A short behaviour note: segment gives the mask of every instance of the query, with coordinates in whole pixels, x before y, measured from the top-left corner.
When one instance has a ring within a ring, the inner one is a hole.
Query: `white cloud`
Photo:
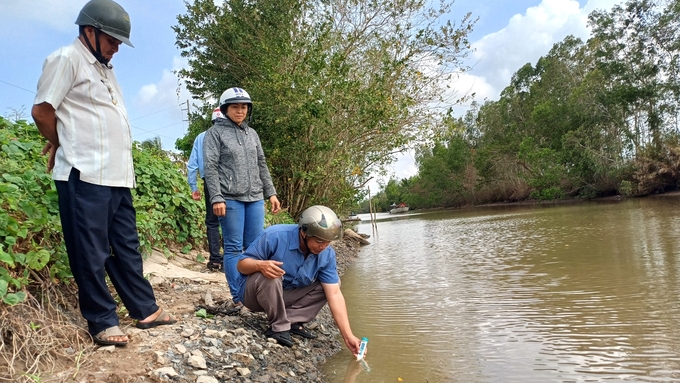
[[[539,5],[528,8],[524,14],[516,14],[509,20],[507,25],[498,31],[487,35],[471,45],[476,50],[471,56],[470,64],[474,68],[453,85],[460,91],[470,90],[476,94],[475,99],[480,102],[487,98],[493,100],[498,98],[502,89],[508,85],[512,76],[519,68],[528,63],[535,64],[540,57],[548,53],[554,44],[571,34],[586,41],[591,33],[587,25],[588,14],[595,10],[609,10],[616,4],[622,3],[622,0],[591,0],[581,9],[577,0],[543,0]]]
[[[580,9],[577,0],[544,0],[538,5],[530,8],[522,15],[514,15],[503,29],[488,35],[473,44],[474,51],[472,58],[476,64],[471,74],[483,78],[487,84],[494,89],[492,99],[497,97],[502,89],[508,84],[513,73],[526,63],[535,63],[541,55],[545,55],[556,42],[560,41],[569,34],[573,34],[583,38],[588,34],[585,24],[586,20],[584,11]]]
[[[586,14],[588,14],[595,10],[604,10],[608,11],[612,9],[614,5],[618,4],[622,4],[625,2],[622,0],[589,0],[585,6],[584,5],[583,12]]]
[[[162,139],[164,149],[174,149],[174,140],[185,135],[187,126],[187,108],[186,101],[189,100],[190,108],[195,104],[200,105],[202,101],[193,99],[184,82],[180,81],[175,71],[188,65],[186,59],[174,56],[171,69],[162,69],[158,82],[142,85],[133,100],[133,106],[129,109],[135,111],[134,115],[141,116],[132,119],[133,133],[133,138],[139,141],[158,136]]]
[[[46,25],[60,32],[71,32],[75,30],[74,23],[79,12],[85,3],[85,0],[10,0],[2,2],[2,17],[3,21],[23,22],[25,28],[29,28],[29,25]]]
[[[183,81],[182,82],[174,72],[180,69],[187,67],[187,60],[179,57],[173,57],[173,64],[171,69],[163,69],[160,80],[155,83],[143,85],[140,89],[137,95],[136,102],[139,106],[143,107],[177,104],[190,100],[190,102],[196,102],[192,98]]]
[[[370,188],[372,195],[374,195],[392,178],[402,179],[411,177],[417,175],[418,169],[415,163],[415,150],[407,150],[407,151],[397,156],[396,161],[389,166],[388,172],[384,176],[380,175],[374,175],[374,178],[365,185]]]

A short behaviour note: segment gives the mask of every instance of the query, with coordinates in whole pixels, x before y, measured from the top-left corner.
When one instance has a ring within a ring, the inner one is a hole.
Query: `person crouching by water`
[[[342,223],[335,213],[328,207],[317,205],[305,209],[299,218],[298,224],[274,225],[267,228],[241,256],[238,265],[238,271],[244,275],[237,290],[239,299],[249,310],[266,313],[270,326],[265,335],[276,340],[279,344],[289,347],[293,345],[291,334],[311,339],[317,336],[306,329],[303,325],[315,318],[323,306],[327,303],[348,349],[356,356],[359,351],[360,341],[351,331],[344,297],[341,291],[334,249],[330,245],[331,241],[342,239],[343,232]]]
[[[252,101],[248,93],[240,88],[229,88],[220,96],[220,109],[225,118],[218,118],[205,135],[203,147],[205,178],[213,211],[218,217],[222,230],[224,247],[223,266],[235,306],[240,306],[241,302],[236,293],[240,275],[236,266],[241,254],[264,229],[264,197],[270,200],[272,213],[277,214],[280,210],[280,203],[277,196],[258,134],[248,126],[246,119],[252,112]]]

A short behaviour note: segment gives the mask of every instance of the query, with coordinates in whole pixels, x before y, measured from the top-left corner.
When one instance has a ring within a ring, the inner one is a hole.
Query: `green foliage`
[[[265,227],[277,224],[291,224],[296,223],[296,220],[290,215],[288,211],[282,211],[275,215],[271,213],[270,204],[267,202],[265,214]]]
[[[523,164],[527,170],[525,176],[529,185],[535,189],[531,194],[531,198],[538,199],[553,199],[562,198],[564,194],[560,188],[563,176],[566,172],[563,166],[559,153],[552,149],[538,147],[532,137],[527,137],[520,145],[519,157]]]
[[[52,279],[60,279],[69,277],[68,260],[62,243],[56,191],[50,176],[45,171],[45,159],[40,154],[42,147],[40,136],[34,125],[29,125],[22,121],[12,122],[0,117],[0,193],[2,197],[0,201],[0,297],[5,304],[11,305],[22,302],[27,295],[22,290],[31,280],[29,276],[45,270]]]
[[[412,181],[411,190],[410,204],[423,207],[440,207],[459,206],[471,202],[471,193],[467,170],[472,161],[471,149],[460,133],[455,131],[456,126],[452,126],[450,131],[442,137],[436,140],[432,146],[422,146],[417,153],[416,160],[419,167],[418,177]]]
[[[619,188],[619,194],[625,197],[632,197],[636,195],[635,191],[634,190],[634,186],[632,182],[627,180],[622,180],[620,185]]]
[[[208,314],[205,309],[200,309],[195,312],[195,316],[198,317],[202,318],[207,319],[213,318],[215,316],[212,314]]]
[[[198,248],[202,246],[205,237],[204,210],[204,203],[200,201],[194,201],[191,197],[189,188],[183,171],[185,167],[184,162],[180,161],[173,162],[168,154],[157,148],[152,147],[142,150],[142,145],[136,145],[133,150],[137,186],[133,191],[134,202],[137,215],[137,225],[141,249],[145,254],[149,254],[154,246],[162,248],[172,244],[181,244],[182,252],[187,252],[193,248]]]
[[[6,305],[13,305],[24,301],[27,295],[24,289],[31,284],[39,284],[49,278],[53,282],[68,281],[72,278],[62,238],[58,207],[58,197],[50,174],[46,173],[46,157],[40,154],[44,142],[35,126],[21,121],[13,122],[0,118],[0,200],[0,298]],[[137,144],[133,149],[137,182],[137,188],[133,190],[141,248],[147,254],[152,247],[181,246],[185,252],[205,244],[204,205],[190,198],[190,191],[183,172],[185,163],[180,159],[171,160],[169,154],[162,151],[157,140],[144,144]]]
[[[562,191],[559,187],[555,186],[532,191],[529,198],[540,200],[551,200],[560,199],[564,197],[564,193]]]

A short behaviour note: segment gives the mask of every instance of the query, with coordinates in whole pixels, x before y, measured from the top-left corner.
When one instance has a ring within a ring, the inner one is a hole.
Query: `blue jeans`
[[[222,228],[224,247],[223,265],[230,291],[235,303],[238,302],[237,292],[241,276],[237,269],[237,265],[239,258],[242,253],[255,239],[264,229],[264,200],[252,202],[244,202],[232,200],[226,200],[226,216],[218,218]]]

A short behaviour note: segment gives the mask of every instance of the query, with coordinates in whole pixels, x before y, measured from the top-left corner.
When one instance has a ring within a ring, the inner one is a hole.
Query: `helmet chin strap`
[[[304,244],[306,248],[305,255],[306,258],[311,252],[308,245],[308,236],[306,232],[307,231],[301,231],[304,233],[303,240]]]
[[[105,58],[101,53],[100,42],[99,43],[100,30],[94,27],[91,27],[94,29],[96,45],[96,51],[92,46],[85,32],[85,28],[83,28],[81,35],[83,36],[87,46],[90,51],[97,60],[101,63],[109,67],[109,61],[111,60]]]

